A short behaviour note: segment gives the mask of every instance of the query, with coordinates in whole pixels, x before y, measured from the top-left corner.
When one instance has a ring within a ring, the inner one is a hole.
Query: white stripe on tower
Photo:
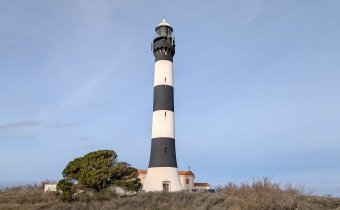
[[[178,174],[175,146],[174,112],[174,99],[173,76],[173,57],[175,53],[175,41],[172,34],[173,30],[171,26],[164,20],[156,28],[156,36],[153,42],[153,53],[155,57],[154,76],[154,90],[152,128],[151,150],[149,166],[142,190],[149,191],[178,191],[182,190]]]
[[[154,69],[155,70],[154,75],[154,86],[161,85],[168,85],[173,86],[173,65],[172,61],[166,60],[159,60],[155,62]]]
[[[175,139],[174,120],[174,112],[167,110],[159,110],[153,112],[152,129],[152,139],[161,137],[165,137]]]

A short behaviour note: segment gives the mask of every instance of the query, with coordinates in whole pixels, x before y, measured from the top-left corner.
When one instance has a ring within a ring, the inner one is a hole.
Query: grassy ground
[[[212,209],[241,210],[340,210],[340,198],[323,197],[307,195],[296,188],[289,186],[282,189],[276,184],[265,179],[251,184],[243,184],[238,186],[234,184],[230,184],[219,188],[217,193],[212,194],[204,193],[188,193],[184,192],[170,193],[140,193],[134,196],[128,197],[122,197],[114,195],[108,192],[101,193],[93,197],[84,197],[77,201],[66,203],[60,201],[58,193],[44,193],[41,187],[20,187],[2,190],[0,193],[0,209],[103,209],[146,209],[150,210],[167,209],[199,209],[197,210]]]

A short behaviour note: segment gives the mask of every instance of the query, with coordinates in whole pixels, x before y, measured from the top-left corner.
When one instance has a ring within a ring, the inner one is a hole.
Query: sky
[[[176,1],[48,0],[21,1],[17,0],[0,0],[0,183],[21,182],[62,179],[61,172],[68,162],[89,152],[101,149],[114,149],[118,154],[119,160],[128,162],[137,168],[144,169],[148,166],[151,142],[151,132],[154,58],[151,51],[151,42],[155,34],[154,29],[164,16],[173,27],[176,40],[176,52],[174,60],[175,115],[177,163],[180,170],[186,170],[190,167],[196,176],[196,181],[207,182],[215,186],[233,182],[239,183],[267,177],[283,186],[288,183],[304,188],[307,193],[340,196],[340,30],[340,0],[319,1],[315,0],[232,0],[200,1],[186,0]]]

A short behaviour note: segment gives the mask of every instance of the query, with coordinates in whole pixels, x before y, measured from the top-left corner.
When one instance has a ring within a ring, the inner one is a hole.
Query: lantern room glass
[[[170,27],[166,26],[160,26],[156,29],[157,37],[172,37],[172,29]]]

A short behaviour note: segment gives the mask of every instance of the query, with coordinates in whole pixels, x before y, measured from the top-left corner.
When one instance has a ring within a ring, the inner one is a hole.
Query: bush
[[[64,178],[58,182],[57,187],[58,190],[62,191],[61,199],[64,201],[70,202],[78,199],[77,194],[90,189],[95,191],[100,192],[112,186],[118,186],[130,191],[138,192],[142,186],[138,177],[137,169],[132,167],[127,162],[117,162],[117,154],[112,150],[99,150],[86,154],[85,156],[76,158],[68,163],[62,173]],[[99,198],[102,194],[93,193]]]

